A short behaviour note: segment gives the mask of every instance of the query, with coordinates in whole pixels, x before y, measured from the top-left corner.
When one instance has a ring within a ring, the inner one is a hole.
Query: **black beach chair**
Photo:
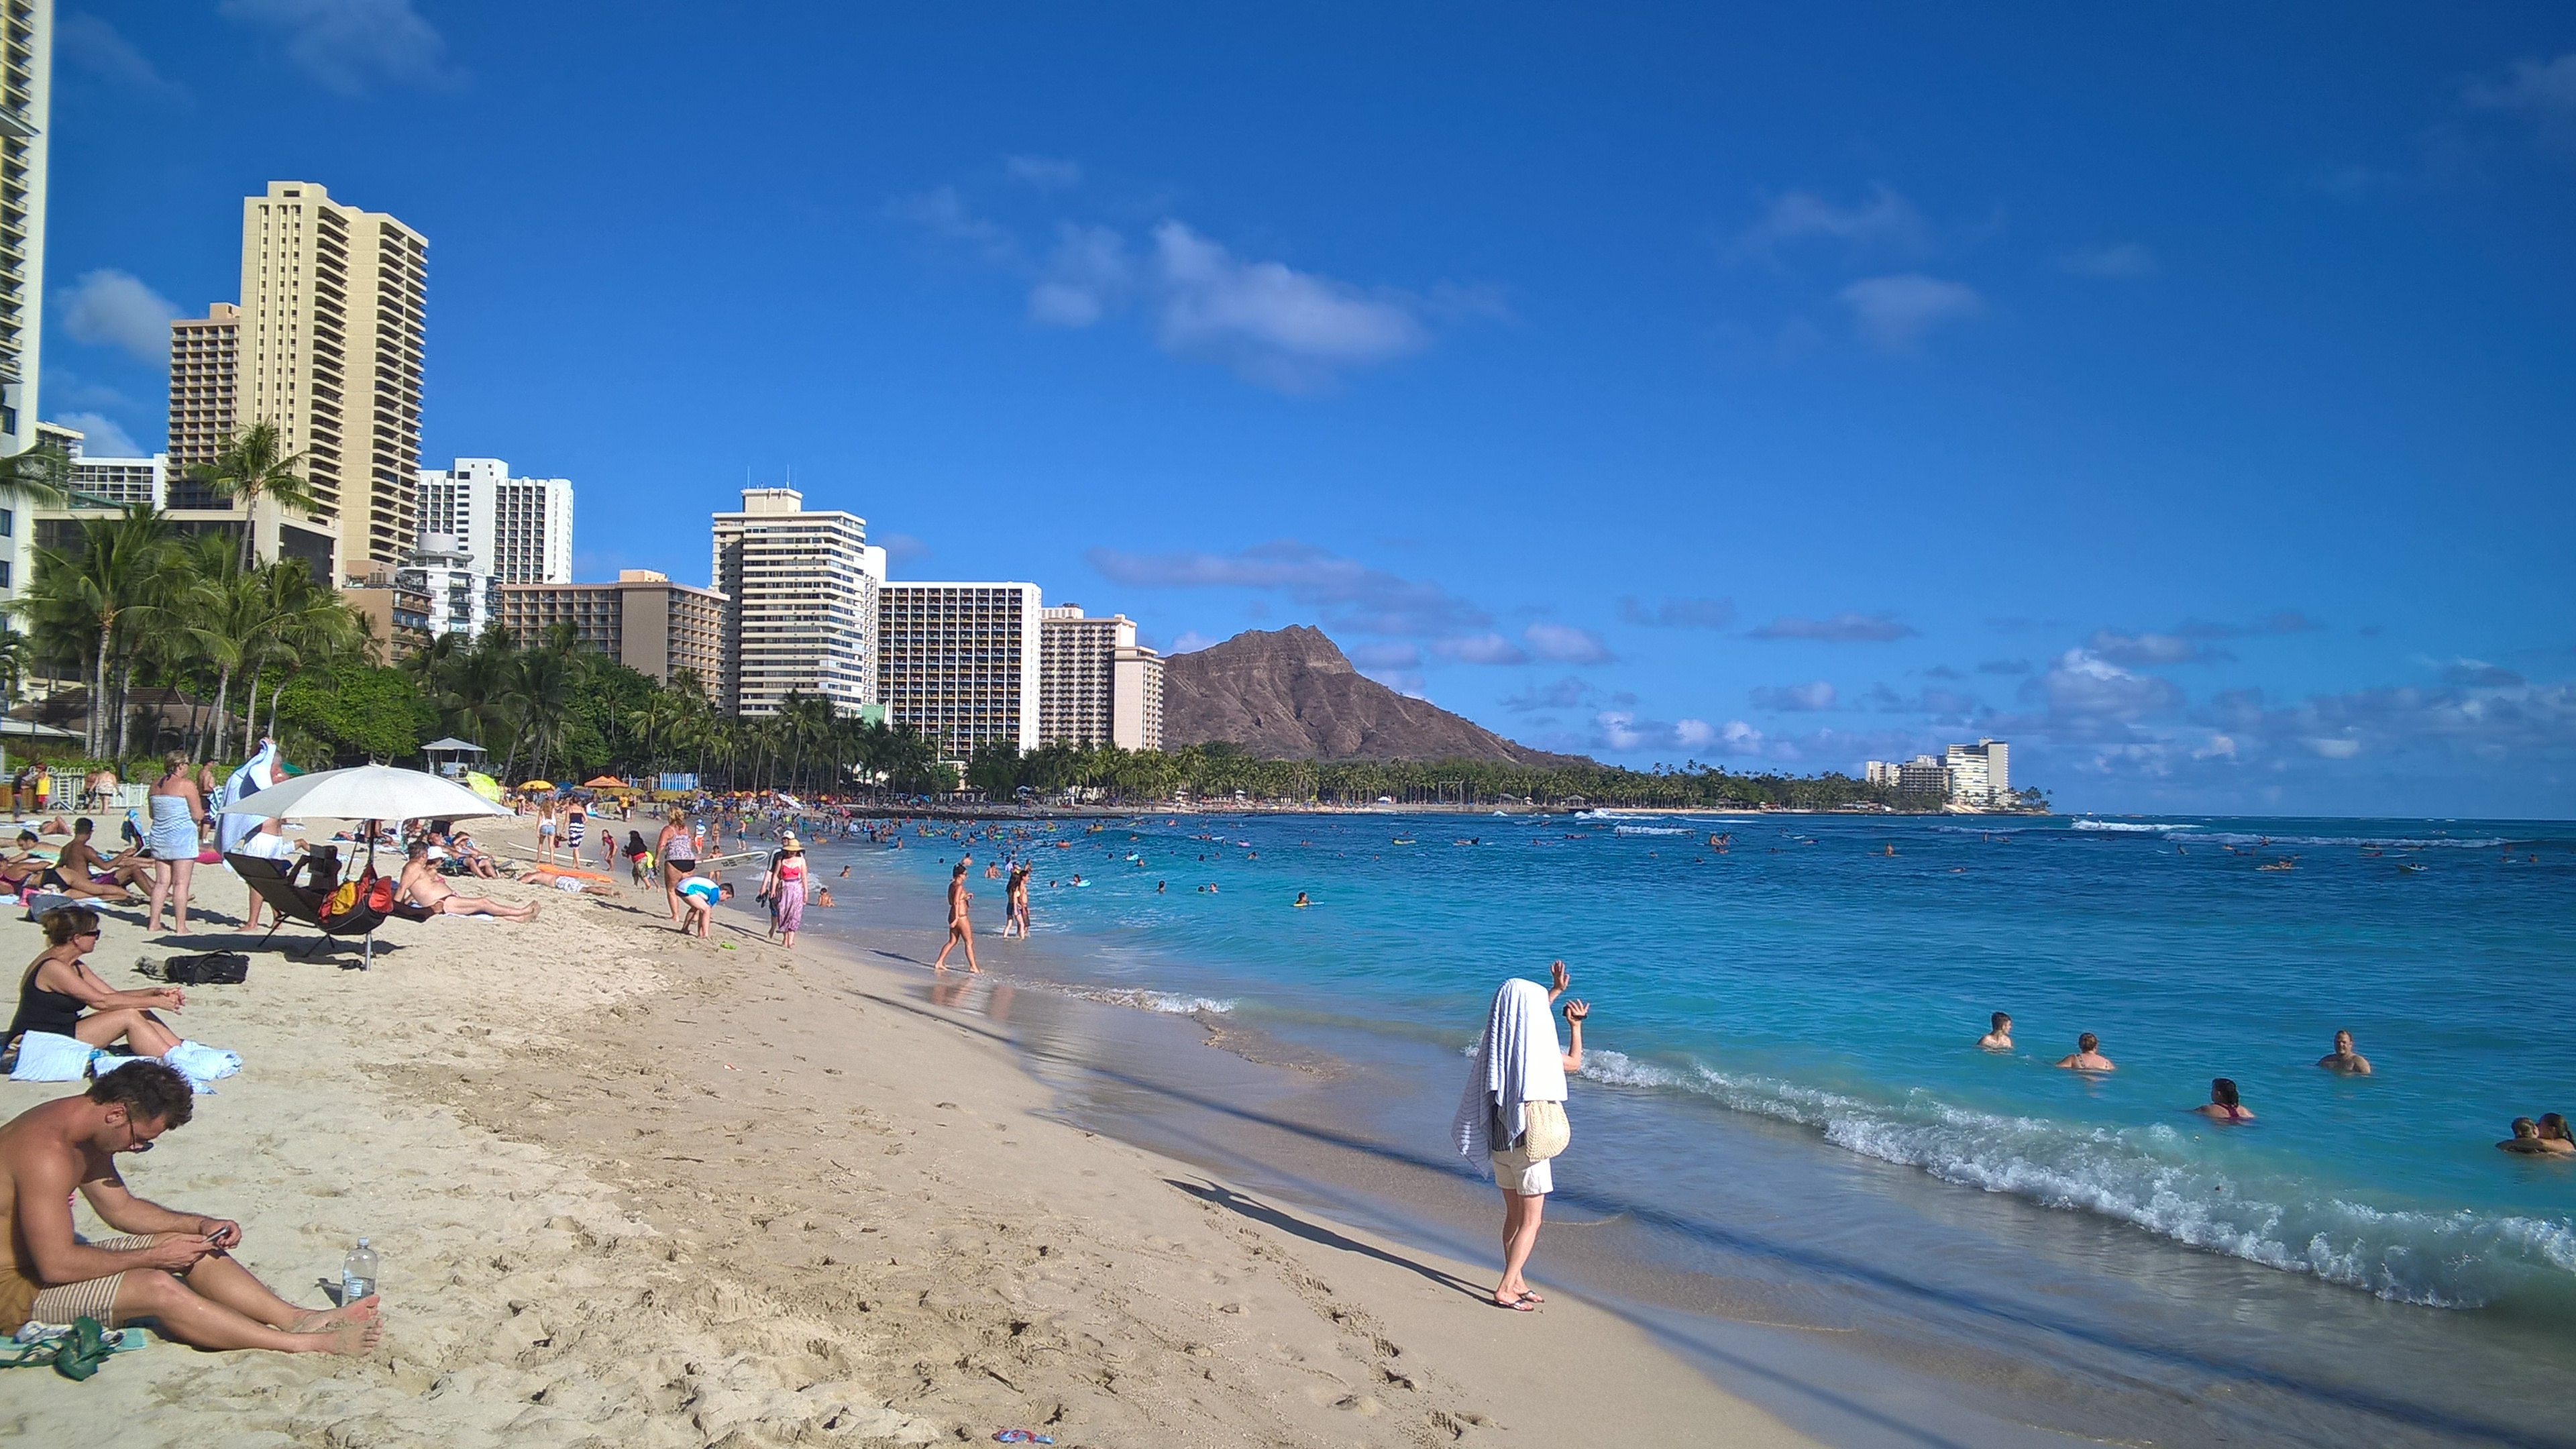
[[[324,934],[303,954],[309,959],[333,939],[357,934],[363,938],[362,970],[372,962],[372,935],[388,916],[397,915],[420,921],[432,914],[424,909],[397,905],[378,910],[367,903],[375,878],[371,871],[359,880],[358,905],[345,913],[326,917],[307,893],[294,885],[286,862],[238,853],[225,856],[226,862],[280,918],[259,944],[264,947],[289,918],[311,926]]]

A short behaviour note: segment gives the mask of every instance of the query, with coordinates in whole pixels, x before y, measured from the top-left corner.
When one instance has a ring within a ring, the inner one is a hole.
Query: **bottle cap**
[[[362,1236],[359,1246],[363,1249],[369,1247],[369,1239]]]

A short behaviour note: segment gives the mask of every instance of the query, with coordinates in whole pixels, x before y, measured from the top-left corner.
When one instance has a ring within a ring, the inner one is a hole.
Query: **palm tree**
[[[64,448],[49,441],[0,459],[0,501],[38,506],[52,506],[62,504],[69,496],[70,459]]]
[[[263,496],[280,507],[312,512],[322,507],[297,469],[305,455],[281,456],[281,433],[274,422],[262,421],[242,432],[225,434],[214,460],[189,469],[189,477],[210,487],[220,497],[241,502],[244,513],[239,568],[247,573],[254,565],[255,505]]]
[[[23,613],[79,617],[95,630],[88,731],[84,746],[93,758],[106,755],[112,739],[109,729],[111,661],[118,657],[120,632],[129,630],[156,611],[151,599],[169,543],[167,524],[159,513],[144,505],[133,505],[114,518],[80,520],[78,553],[57,549],[37,550],[37,578],[29,597],[11,602]]]

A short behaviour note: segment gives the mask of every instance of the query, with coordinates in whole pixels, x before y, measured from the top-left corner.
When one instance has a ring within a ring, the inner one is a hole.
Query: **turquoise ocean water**
[[[1992,1195],[2072,1220],[2056,1241],[2004,1243],[1998,1263],[2083,1256],[2088,1273],[2173,1281],[2207,1322],[2243,1321],[2248,1310],[2306,1317],[2361,1344],[2434,1317],[2481,1327],[2429,1350],[2563,1369],[2576,1359],[2576,1161],[2520,1159],[2494,1150],[2513,1116],[2576,1111],[2576,826],[2522,822],[2172,818],[2165,819],[1592,816],[1143,817],[1091,834],[1074,825],[971,841],[980,862],[1016,851],[1036,861],[1039,936],[1077,940],[1068,986],[1176,1010],[1213,1006],[1245,1026],[1316,1043],[1385,1042],[1426,1084],[1374,1131],[1437,1154],[1448,1123],[1436,1065],[1472,1041],[1496,980],[1565,959],[1596,1010],[1575,1108],[1579,1148],[1619,1147],[1584,1176],[1611,1204],[1717,1230],[1747,1188],[1705,1149],[1710,1111],[1808,1141],[1817,1174],[1766,1157],[1767,1199],[1738,1210],[1809,1219],[1799,1231],[1880,1243],[1902,1231],[1882,1209],[1841,1210],[1854,1160],[1943,1185],[1907,1222],[1941,1217],[1939,1193]],[[879,866],[933,885],[960,843],[942,834],[880,856]],[[2257,1121],[2227,1128],[2190,1114],[2216,1075],[2234,1078]],[[1943,1220],[1910,1249],[1974,1260],[1988,1229]],[[2050,1067],[2087,1029],[2118,1071],[2097,1080]],[[2377,1074],[2343,1078],[2313,1064],[2349,1028]],[[2429,1437],[2553,1442],[2437,1413]],[[1995,1056],[1972,1046],[1993,1009],[2013,1014],[2017,1051]],[[977,875],[978,912],[997,922],[1001,883]],[[2026,1285],[2041,1302],[2060,1261]]]

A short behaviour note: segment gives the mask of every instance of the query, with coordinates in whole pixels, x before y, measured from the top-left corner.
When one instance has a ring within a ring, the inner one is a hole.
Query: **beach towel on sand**
[[[1483,1165],[1493,1151],[1509,1151],[1510,1143],[1493,1143],[1490,1122],[1499,1106],[1514,1139],[1527,1130],[1526,1103],[1534,1101],[1564,1102],[1567,1096],[1562,1052],[1558,1044],[1546,986],[1517,978],[1505,981],[1496,992],[1453,1127],[1453,1139],[1461,1154]]]
[[[10,1075],[11,1080],[49,1082],[80,1080],[97,1049],[73,1037],[31,1030],[21,1035],[16,1064]]]

